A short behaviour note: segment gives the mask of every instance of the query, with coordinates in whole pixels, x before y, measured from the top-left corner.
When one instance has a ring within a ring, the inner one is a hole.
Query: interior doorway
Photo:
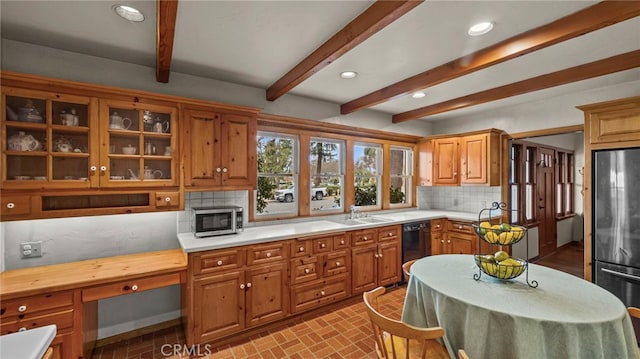
[[[538,221],[538,255],[542,258],[554,252],[557,247],[557,242],[556,221],[554,207],[556,200],[556,195],[554,192],[555,181],[554,176],[554,168],[555,150],[544,147],[539,147],[537,167],[536,196],[534,205],[537,213],[535,217]]]

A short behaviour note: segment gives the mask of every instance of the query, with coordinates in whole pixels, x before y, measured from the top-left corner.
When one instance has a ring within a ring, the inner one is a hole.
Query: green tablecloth
[[[623,303],[611,293],[585,280],[550,268],[529,264],[529,279],[539,282],[538,288],[530,288],[525,281],[526,272],[516,279],[503,281],[484,275],[477,281],[472,277],[479,272],[472,255],[436,255],[418,260],[412,267],[402,317],[403,321],[418,327],[442,326],[445,330],[445,343],[453,359],[458,349],[464,349],[472,359],[493,358],[581,358],[612,358],[639,358],[636,339],[630,318]]]

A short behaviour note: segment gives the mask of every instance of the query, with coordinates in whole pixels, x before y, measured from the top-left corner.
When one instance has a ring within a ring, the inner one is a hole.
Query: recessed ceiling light
[[[492,29],[494,25],[492,22],[484,22],[473,25],[469,28],[468,33],[471,36],[477,36],[485,34],[492,30]]]
[[[129,6],[125,5],[114,5],[114,10],[118,15],[127,20],[134,22],[140,22],[144,21],[145,17],[139,10]]]
[[[426,94],[422,92],[416,92],[411,95],[413,97],[411,98],[417,99],[422,98],[426,96]]]
[[[346,79],[351,79],[356,77],[357,76],[357,72],[353,71],[345,71],[341,73],[340,72],[340,77]]]

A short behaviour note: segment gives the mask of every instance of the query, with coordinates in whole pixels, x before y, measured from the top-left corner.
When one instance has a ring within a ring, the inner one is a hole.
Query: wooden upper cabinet
[[[585,125],[589,127],[590,134],[588,139],[590,144],[611,143],[615,143],[627,141],[636,141],[640,139],[640,97],[636,97],[627,99],[577,107],[585,112]]]
[[[460,183],[459,168],[459,150],[460,140],[457,136],[450,138],[442,138],[434,140],[434,165],[433,170],[434,178],[433,185],[457,185]]]
[[[187,124],[183,133],[185,173],[185,186],[190,187],[255,187],[256,179],[256,130],[257,126],[255,114],[241,114],[221,113],[214,110],[184,109],[184,117]]]
[[[493,186],[500,185],[500,152],[501,144],[500,137],[501,131],[497,130],[489,130],[491,131],[460,136],[426,139],[418,144],[419,174],[419,185],[425,186],[438,185],[452,186],[463,185],[488,185]]]

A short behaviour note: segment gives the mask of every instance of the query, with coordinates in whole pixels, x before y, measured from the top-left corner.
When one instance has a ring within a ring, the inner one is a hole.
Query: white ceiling
[[[290,93],[342,104],[406,78],[593,5],[596,1],[426,1],[293,89]],[[179,0],[171,70],[266,89],[304,58],[371,5],[370,1],[211,1]],[[2,1],[0,5],[1,37],[86,54],[155,67],[156,39],[155,1]],[[427,89],[425,98],[416,99],[406,96],[377,105],[373,109],[394,114],[630,51],[640,49],[640,16]],[[429,117],[425,120],[435,120],[587,89],[640,80],[640,70],[636,69]],[[115,3],[124,3],[139,8],[148,19],[142,23],[131,23],[116,16],[112,8]],[[495,21],[495,28],[488,35],[473,38],[466,35],[467,28],[477,21]],[[354,80],[343,80],[337,75],[344,70],[356,70],[360,75]]]

